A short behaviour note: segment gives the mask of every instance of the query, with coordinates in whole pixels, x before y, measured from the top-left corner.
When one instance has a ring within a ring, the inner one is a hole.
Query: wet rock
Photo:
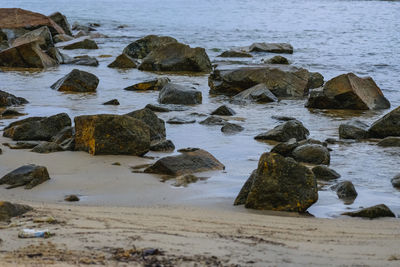
[[[358,211],[341,213],[343,214],[341,215],[345,215],[353,217],[360,217],[372,219],[382,217],[396,217],[394,213],[385,205],[383,204],[379,204],[381,205],[378,205],[362,209]]]
[[[235,201],[235,205],[245,204],[246,208],[265,210],[305,212],[310,206],[318,200],[318,193],[316,179],[312,172],[306,167],[290,158],[286,158],[278,154],[272,153],[264,153],[260,158],[257,169],[250,177],[243,187]]]
[[[267,66],[257,66],[243,67],[236,69],[215,69],[209,77],[209,85],[211,94],[235,95],[247,89],[259,84],[264,84],[276,97],[302,97],[308,94],[308,83],[310,75],[308,71],[304,69],[291,66],[281,65],[269,65]]]
[[[14,109],[7,109],[2,112],[1,113],[0,115],[3,117],[11,117],[20,116],[27,115],[22,113],[21,113]]]
[[[251,101],[261,103],[277,102],[278,98],[269,90],[265,84],[259,84],[252,87],[241,92],[233,97],[233,102],[236,103],[240,103],[248,101]]]
[[[205,125],[225,125],[227,122],[227,120],[216,116],[209,116],[204,120],[198,123]]]
[[[225,51],[219,55],[217,56],[220,57],[228,57],[245,58],[243,57],[248,58],[253,57],[252,55],[248,53],[243,51],[229,50],[227,51]]]
[[[72,36],[71,27],[67,19],[64,15],[59,12],[56,12],[48,16],[51,19],[58,25],[62,28],[66,35]]]
[[[44,154],[55,152],[63,151],[63,148],[58,144],[54,142],[43,142],[33,148],[31,151],[32,152]]]
[[[113,62],[108,65],[109,68],[120,68],[124,69],[131,68],[137,68],[138,63],[132,58],[129,56],[123,53],[124,54],[119,55]]]
[[[330,161],[330,155],[329,150],[325,147],[321,145],[317,144],[306,144],[297,147],[293,150],[292,154],[295,159],[296,160],[302,162],[314,164],[320,164],[329,165]]]
[[[225,105],[223,105],[219,107],[210,114],[213,115],[228,116],[232,116],[236,114],[236,112],[232,109]]]
[[[174,117],[170,118],[167,122],[169,124],[191,124],[196,122],[196,120],[194,119],[182,117]]]
[[[95,67],[99,65],[99,64],[98,60],[94,57],[91,57],[87,55],[79,56],[77,56],[73,58],[66,58],[64,54],[63,56],[63,63],[66,64],[80,65],[87,66],[93,66]]]
[[[387,137],[377,143],[378,146],[387,147],[400,147],[400,137]]]
[[[54,136],[52,137],[50,141],[59,144],[63,143],[66,140],[73,137],[75,133],[75,131],[73,127],[69,126],[67,126],[59,132]]]
[[[163,174],[176,176],[185,174],[189,174],[199,172],[209,171],[216,170],[223,170],[225,167],[213,156],[208,152],[204,150],[200,149],[189,149],[185,150],[178,150],[182,154],[175,156],[171,156],[165,157],[160,159],[152,165],[144,170],[144,172],[149,173]]]
[[[146,57],[150,52],[166,44],[171,43],[177,43],[177,40],[171,37],[165,36],[148,35],[130,44],[126,47],[124,48],[123,53],[133,58],[137,58],[141,59]]]
[[[306,139],[309,134],[309,132],[307,128],[305,128],[301,122],[296,120],[291,120],[275,127],[275,128],[264,133],[262,133],[256,136],[255,139],[262,140],[272,140],[280,142],[284,142],[288,141],[292,138],[294,138],[298,141]]]
[[[103,103],[103,105],[120,105],[119,101],[117,99],[114,99],[110,100],[106,102]]]
[[[139,120],[143,122],[149,127],[150,131],[150,137],[151,141],[156,140],[162,139],[166,137],[165,123],[163,119],[158,118],[156,114],[152,111],[150,109],[144,108],[142,109],[131,112],[127,114],[126,115]]]
[[[175,178],[176,182],[175,180],[174,186],[178,187],[182,186],[187,187],[190,183],[194,183],[198,181],[200,179],[194,175],[190,174],[185,174],[187,175],[182,175]]]
[[[4,128],[3,136],[6,137],[11,138],[14,140],[19,140],[23,141],[34,140],[48,141],[54,136],[66,127],[71,125],[71,120],[66,113],[61,113],[48,117],[32,117],[14,122]]]
[[[317,166],[316,165],[313,169],[312,167],[312,172],[313,172],[317,180],[329,181],[337,179],[341,177],[341,175],[339,174],[334,170],[325,166],[321,165]]]
[[[30,189],[50,179],[48,172],[46,167],[42,166],[39,166],[32,164],[28,165],[25,165],[18,168],[7,174],[0,179],[0,185],[5,184],[10,185],[6,188],[9,189],[21,186],[25,186],[25,189]]]
[[[72,30],[77,31],[82,31],[88,33],[92,31],[96,31],[96,29],[89,25],[83,25],[78,22],[74,22],[72,26]]]
[[[202,93],[195,89],[186,87],[178,84],[172,83],[167,83],[159,93],[158,101],[162,104],[180,104],[185,105],[198,104],[202,104]]]
[[[148,152],[150,147],[150,129],[144,122],[126,115],[121,115],[101,114],[99,115],[88,115],[75,117],[75,150],[86,151],[93,155],[106,154],[112,154],[116,155],[121,154],[141,156]]]
[[[98,49],[96,42],[90,39],[86,36],[82,36],[84,37],[77,38],[70,41],[64,42],[60,42],[56,44],[57,49],[58,48],[61,48],[66,50],[83,49]]]
[[[350,204],[355,200],[358,194],[352,182],[350,181],[343,181],[331,187],[332,190],[336,191],[337,194],[339,198]]]
[[[155,91],[161,90],[164,86],[170,82],[170,79],[166,77],[160,77],[162,78],[158,78],[151,80],[150,80],[135,84],[131,86],[124,88],[124,90],[133,91],[140,91],[157,90]]]
[[[31,149],[40,144],[40,142],[30,141],[19,141],[21,142],[17,142],[14,144],[7,144],[7,146],[11,149]]]
[[[400,174],[397,175],[391,179],[391,184],[392,182],[393,187],[398,188],[400,189]]]
[[[17,97],[14,95],[1,90],[0,91],[0,107],[14,106],[21,105],[29,103],[26,99],[21,97]]]
[[[243,131],[245,129],[241,126],[236,124],[230,123],[225,123],[225,125],[221,127],[221,132],[229,134],[236,133]]]
[[[279,154],[285,157],[293,157],[292,154],[293,150],[299,146],[299,144],[294,137],[288,140],[288,141],[280,143],[274,146],[271,150],[271,152]]]
[[[319,88],[323,86],[324,84],[324,79],[323,75],[317,72],[311,72],[309,73],[308,88],[312,89],[315,88]]]
[[[372,125],[368,131],[368,132],[371,137],[382,138],[383,138],[391,136],[400,136],[400,107],[397,107],[397,108],[393,110],[372,124]]]
[[[65,34],[57,34],[59,35],[55,35],[53,38],[54,43],[65,42],[70,41],[74,39],[72,36]]]
[[[70,73],[65,76],[52,85],[51,88],[59,91],[82,92],[95,92],[99,82],[99,80],[94,74],[76,69],[73,69]]]
[[[254,43],[249,47],[249,51],[252,52],[260,52],[279,53],[293,54],[293,46],[287,43]]]
[[[271,117],[271,118],[279,121],[286,121],[295,120],[297,119],[293,117],[285,116],[274,115],[272,116]]]
[[[175,146],[171,140],[160,140],[162,141],[157,141],[151,144],[150,146],[150,150],[153,151],[162,152],[173,151],[175,150]]]
[[[76,195],[69,195],[65,197],[64,200],[65,201],[69,202],[73,202],[80,201],[80,198]]]
[[[25,205],[16,204],[4,201],[0,201],[0,221],[5,222],[3,221],[8,221],[13,217],[19,216],[29,211],[33,210],[33,208],[29,206]]]
[[[150,104],[148,104],[144,107],[147,108],[155,112],[169,112],[171,111],[167,108],[161,106]]]
[[[3,50],[8,49],[9,47],[7,34],[5,34],[0,28],[0,51]]]
[[[317,91],[310,95],[309,99],[306,105],[307,108],[328,109],[343,109],[366,110],[370,109],[373,110],[390,108],[390,103],[384,96],[382,92],[371,77],[361,78],[352,73],[348,73],[336,77],[325,83],[322,91]]]
[[[342,139],[356,139],[356,140],[368,138],[368,125],[358,120],[357,120],[342,124],[339,127],[339,137]]]
[[[12,41],[12,46],[15,47],[19,46],[23,44],[32,43],[38,43],[40,48],[46,51],[47,50],[52,47],[54,47],[52,36],[48,27],[46,26],[45,26],[38,29],[31,31],[28,32]]]
[[[74,151],[75,149],[75,135],[71,136],[73,137],[64,140],[60,145],[64,151]]]
[[[264,60],[265,63],[270,64],[281,64],[288,65],[290,64],[287,58],[286,58],[282,56],[275,56],[267,60]]]

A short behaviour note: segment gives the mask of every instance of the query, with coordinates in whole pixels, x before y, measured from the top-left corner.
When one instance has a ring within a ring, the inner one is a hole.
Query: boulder
[[[166,122],[169,124],[191,124],[196,122],[196,120],[194,119],[182,117],[176,117],[176,116],[171,118]]]
[[[219,55],[217,56],[220,57],[229,57],[244,58],[248,58],[253,57],[252,55],[248,53],[243,51],[229,50],[227,51],[225,51]]]
[[[65,42],[70,41],[74,39],[72,36],[65,34],[58,34],[53,37],[53,41],[54,43]]]
[[[300,121],[296,120],[291,120],[277,126],[271,130],[268,131],[264,133],[262,133],[256,136],[255,139],[262,140],[272,140],[280,142],[284,142],[288,141],[292,138],[294,138],[298,141],[302,140],[307,139],[307,138],[309,134],[309,130],[303,126],[303,125]]]
[[[19,216],[29,211],[33,210],[33,208],[29,206],[25,205],[16,204],[4,201],[0,201],[0,221],[5,222],[9,221],[13,217]]]
[[[123,53],[124,54],[119,55],[113,62],[108,65],[109,68],[120,68],[124,69],[133,68],[137,68],[138,63],[132,58],[129,56]]]
[[[343,109],[366,110],[370,109],[373,110],[390,108],[390,103],[384,96],[382,92],[371,77],[361,78],[352,73],[348,73],[336,77],[325,83],[322,91],[317,91],[310,95],[306,107],[310,108],[325,109]]]
[[[358,194],[352,182],[350,181],[343,181],[331,187],[332,190],[336,191],[337,195],[338,195],[339,199],[342,199],[350,204],[355,200]]]
[[[204,48],[198,48],[200,47],[192,48],[187,45],[179,43],[169,43],[150,52],[143,60],[137,69],[147,71],[162,71],[185,72],[211,72],[211,63],[209,58]]]
[[[75,129],[73,127],[69,126],[68,126],[64,128],[50,139],[51,142],[54,142],[58,144],[62,144],[64,141],[73,137],[75,133]]]
[[[206,119],[198,123],[205,125],[225,125],[227,123],[226,119],[224,119],[213,115],[206,118]]]
[[[162,89],[159,93],[158,101],[162,104],[180,104],[185,105],[198,104],[202,104],[202,96],[201,92],[195,89],[186,87],[178,84],[172,83],[167,83]]]
[[[20,97],[16,97],[16,96],[1,90],[0,91],[0,107],[15,106],[21,105],[29,103],[25,98]]]
[[[65,76],[52,85],[51,84],[51,88],[59,91],[82,92],[95,92],[99,82],[99,79],[93,74],[83,71],[77,69],[73,69],[70,73]]]
[[[339,137],[342,139],[356,139],[356,140],[368,138],[368,127],[370,126],[358,120],[356,120],[343,124],[342,123],[339,127]]]
[[[339,178],[342,176],[336,172],[336,171],[332,169],[327,167],[327,166],[320,165],[318,166],[314,166],[316,167],[312,168],[312,172],[313,172],[317,180],[328,181],[334,180]]]
[[[266,63],[269,64],[279,64],[288,65],[290,64],[287,58],[286,58],[282,56],[275,56],[266,60],[262,60]]]
[[[88,115],[75,117],[75,150],[82,151],[86,151],[93,155],[106,154],[111,154],[116,155],[121,154],[141,156],[148,152],[150,147],[150,129],[145,123],[129,116],[123,115],[99,114],[101,115]]]
[[[69,116],[65,113],[61,113],[48,117],[32,117],[11,123],[11,124],[4,128],[3,136],[17,140],[25,141],[32,140],[49,141],[52,137],[56,135],[67,126],[71,126],[71,120]]]
[[[393,187],[400,189],[400,174],[397,175],[391,179],[391,184],[392,182]]]
[[[91,57],[87,55],[79,56],[77,56],[73,58],[69,58],[68,56],[64,55],[62,55],[63,59],[63,64],[81,65],[86,66],[93,66],[95,67],[99,65],[99,64],[98,60],[94,57]]]
[[[0,116],[3,117],[11,117],[20,116],[27,115],[22,113],[21,113],[14,109],[7,109],[5,110],[1,112],[0,111]]]
[[[393,110],[372,124],[368,131],[370,137],[380,138],[384,138],[390,136],[400,136],[400,107],[397,107],[397,108]]]
[[[280,154],[281,155],[285,157],[290,157],[294,158],[293,154],[292,154],[294,150],[295,149],[300,146],[302,146],[308,144],[313,144],[322,145],[326,145],[320,141],[312,139],[306,139],[299,141],[298,141],[294,138],[292,138],[288,140],[288,141],[280,143],[274,146],[271,150],[271,152]]]
[[[166,77],[162,77],[160,78],[156,78],[152,80],[150,80],[135,84],[131,86],[124,88],[124,90],[133,91],[140,91],[157,90],[155,91],[161,90],[164,86],[170,82],[170,79]]]
[[[387,137],[377,143],[378,146],[387,147],[400,147],[400,137]]]
[[[251,52],[261,52],[278,53],[289,54],[293,54],[293,46],[287,43],[254,43],[247,49]]]
[[[83,49],[98,49],[98,47],[95,41],[91,40],[89,37],[85,36],[78,38],[65,42],[60,42],[55,45],[57,48],[61,48],[66,50]]]
[[[292,152],[292,154],[295,160],[302,162],[313,164],[320,164],[329,165],[330,161],[330,154],[328,149],[324,146],[317,144],[306,144],[296,147]]]
[[[165,124],[164,120],[161,119],[157,117],[157,116],[154,112],[149,109],[145,108],[131,112],[127,114],[126,115],[141,121],[147,125],[149,127],[150,131],[150,137],[151,141],[155,140],[159,140],[165,138],[166,136]]]
[[[245,204],[246,208],[266,210],[305,212],[310,206],[318,200],[318,191],[315,177],[311,171],[306,167],[290,158],[286,158],[276,153],[264,153],[260,158],[257,170],[252,174],[243,187],[235,201],[235,205]]]
[[[268,89],[277,97],[302,97],[308,94],[309,88],[308,82],[310,75],[308,71],[304,69],[285,65],[269,65],[267,66],[255,66],[243,67],[236,69],[216,69],[210,74],[208,83],[210,88],[210,93],[214,94],[235,95],[258,84],[265,84]]]
[[[150,145],[150,149],[151,151],[162,152],[166,152],[173,151],[175,150],[175,146],[171,140],[161,140],[159,141],[154,142]]]
[[[353,217],[360,217],[372,219],[382,217],[396,217],[396,216],[386,205],[382,204],[381,204],[379,205],[378,205],[362,209],[358,211],[341,213],[343,214],[341,215],[345,215]]]
[[[261,103],[277,102],[278,98],[269,90],[265,84],[259,84],[254,86],[239,93],[233,97],[233,102],[236,103],[244,103],[248,101],[256,102]]]
[[[200,172],[218,170],[222,170],[225,168],[223,164],[219,162],[216,158],[206,151],[201,149],[187,149],[183,150],[180,150],[181,154],[176,156],[171,156],[165,157],[160,159],[152,165],[144,170],[145,173],[151,173],[171,175],[175,176]]]
[[[151,104],[148,104],[144,107],[147,108],[155,112],[170,112],[170,109],[160,106]]]
[[[106,102],[103,103],[103,105],[120,105],[119,101],[117,99],[114,99],[110,100]]]
[[[52,36],[48,27],[46,26],[45,26],[38,29],[29,32],[15,39],[11,42],[13,47],[16,47],[24,44],[37,42],[42,50],[47,50],[54,46]]]
[[[242,131],[245,129],[241,126],[236,124],[230,123],[224,123],[226,124],[221,127],[221,132],[228,134],[237,133]]]
[[[323,86],[324,84],[324,79],[323,75],[317,72],[311,72],[309,73],[308,88],[312,89],[313,88],[319,88]]]
[[[54,142],[43,142],[36,146],[31,150],[31,152],[40,153],[42,154],[55,152],[62,151],[63,151],[63,148],[58,144]]]
[[[165,36],[148,35],[130,44],[126,47],[124,48],[123,53],[133,58],[137,58],[141,59],[146,57],[150,52],[166,44],[171,43],[177,43],[177,40],[171,37]]]
[[[229,107],[225,105],[223,105],[219,107],[210,114],[213,115],[228,116],[232,116],[236,114],[236,112],[232,109]]]
[[[31,189],[36,186],[50,179],[49,174],[46,167],[42,166],[39,166],[32,164],[28,165],[25,165],[18,168],[7,174],[0,179],[0,185],[5,184],[10,185],[6,188],[9,189],[21,186],[25,186],[25,189]]]
[[[67,35],[72,36],[71,27],[67,19],[64,15],[59,12],[56,12],[48,16],[51,19],[59,26],[60,26]]]

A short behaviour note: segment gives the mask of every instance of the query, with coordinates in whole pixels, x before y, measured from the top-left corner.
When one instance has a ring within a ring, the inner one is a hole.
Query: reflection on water
[[[156,104],[158,92],[139,93],[122,90],[127,86],[157,76],[157,74],[130,70],[122,71],[105,67],[114,59],[103,55],[118,56],[124,47],[135,39],[148,34],[170,35],[192,46],[204,46],[213,61],[225,61],[216,57],[221,51],[237,46],[244,46],[258,41],[277,42],[290,42],[295,48],[294,55],[285,55],[294,65],[320,72],[328,79],[346,72],[372,76],[394,107],[399,106],[400,63],[397,56],[400,52],[399,20],[400,2],[364,1],[318,1],[210,0],[206,1],[154,0],[131,1],[127,0],[106,1],[54,0],[39,5],[36,1],[0,0],[0,7],[19,7],[47,14],[57,11],[65,13],[72,25],[74,21],[100,23],[99,31],[111,38],[97,39],[100,49],[91,51],[66,51],[71,56],[86,54],[97,57],[100,63],[99,67],[78,66],[83,70],[93,73],[100,78],[100,83],[96,94],[71,94],[54,91],[49,86],[75,67],[65,65],[42,72],[8,71],[0,73],[0,89],[28,99],[31,104],[15,109],[33,116],[42,116],[65,112],[73,116],[85,114],[111,113],[122,114],[144,107],[148,103]],[[304,107],[305,100],[284,100],[278,103],[266,104],[230,105],[237,113],[234,120],[246,129],[237,135],[224,135],[218,126],[204,126],[199,124],[179,125],[167,124],[167,135],[178,147],[201,147],[209,151],[226,165],[226,173],[220,173],[203,183],[192,185],[206,188],[201,198],[224,197],[234,198],[255,166],[261,153],[271,150],[272,144],[254,141],[254,136],[279,124],[271,115],[297,117],[310,131],[310,137],[321,140],[338,137],[337,129],[340,123],[355,118],[371,123],[387,111],[368,111],[358,112],[309,110]],[[342,175],[341,180],[352,180],[359,194],[355,202],[347,207],[329,190],[321,191],[319,201],[308,211],[320,217],[336,216],[348,208],[354,209],[363,206],[385,203],[395,211],[400,212],[400,192],[391,187],[390,180],[399,170],[400,153],[398,148],[379,148],[372,142],[331,145],[331,167]],[[158,115],[165,120],[177,116],[189,115],[194,112],[207,114],[230,99],[224,96],[210,97],[208,93],[207,76],[168,75],[173,82],[194,86],[203,93],[203,104],[189,107],[186,111],[175,111]],[[273,55],[262,53],[253,58],[238,60],[237,64],[256,64]],[[105,106],[101,103],[116,97],[122,105],[116,106]],[[7,125],[11,120],[1,120],[0,127]],[[125,28],[116,28],[123,24]]]

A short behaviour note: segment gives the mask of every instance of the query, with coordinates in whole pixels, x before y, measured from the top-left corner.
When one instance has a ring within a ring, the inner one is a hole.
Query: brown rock
[[[108,65],[109,68],[124,68],[122,69],[131,68],[137,68],[137,63],[134,59],[127,55],[123,53],[124,54],[119,55],[113,62]]]
[[[27,212],[32,210],[33,208],[29,206],[25,205],[15,204],[8,202],[4,201],[0,201],[0,221],[8,221],[13,217],[19,216]]]
[[[56,44],[56,47],[68,50],[81,49],[98,49],[98,47],[95,41],[92,40],[85,36],[70,41],[64,42],[60,42]]]
[[[150,52],[166,44],[171,43],[177,43],[177,40],[171,37],[165,36],[148,35],[130,44],[126,47],[124,48],[123,53],[133,58],[137,58],[141,59],[146,57]]]
[[[93,74],[83,71],[77,69],[73,69],[70,73],[65,76],[52,85],[51,84],[51,88],[59,91],[82,92],[95,92],[99,82],[99,79]]]

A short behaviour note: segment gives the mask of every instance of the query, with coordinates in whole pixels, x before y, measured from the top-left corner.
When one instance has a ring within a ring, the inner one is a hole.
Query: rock
[[[236,124],[230,123],[226,123],[225,125],[221,127],[221,132],[229,134],[240,132],[244,130],[245,129],[241,126]]]
[[[171,111],[167,108],[161,106],[150,104],[148,104],[144,107],[147,108],[155,112],[169,112]]]
[[[272,116],[271,117],[271,118],[279,121],[286,121],[295,120],[297,119],[293,117],[285,116],[274,115]]]
[[[170,79],[166,77],[160,77],[162,78],[158,78],[151,80],[150,80],[135,84],[131,86],[124,88],[124,90],[133,91],[140,91],[157,90],[155,91],[161,90],[164,86],[170,82]]]
[[[290,64],[287,58],[286,58],[282,56],[275,56],[267,60],[264,60],[265,63],[270,64],[281,64],[288,65]]]
[[[3,117],[11,117],[20,116],[27,115],[22,113],[21,113],[14,109],[7,109],[2,112],[1,113],[0,115]]]
[[[42,154],[46,153],[50,153],[54,152],[63,151],[63,148],[58,144],[54,142],[44,142],[34,147],[31,151],[37,153],[42,153]]]
[[[132,58],[129,56],[123,53],[124,54],[119,55],[113,62],[108,65],[109,68],[120,68],[124,69],[131,68],[137,68],[138,63]]]
[[[195,121],[197,120],[193,119],[182,117],[174,117],[170,118],[167,122],[169,124],[189,124],[197,122]]]
[[[74,151],[75,149],[75,135],[71,136],[73,137],[64,140],[60,145],[64,151]]]
[[[80,201],[80,198],[76,195],[69,195],[65,197],[64,200],[65,201],[69,202],[73,202]]]
[[[384,96],[382,92],[371,77],[361,78],[352,73],[348,73],[336,77],[325,83],[322,91],[317,91],[310,95],[306,107],[310,108],[325,109],[343,109],[366,110],[370,109],[373,110],[390,108],[390,103]]]
[[[228,116],[232,116],[236,114],[236,112],[232,109],[225,105],[223,105],[219,107],[210,114],[213,115]]]
[[[312,168],[312,172],[313,172],[317,180],[329,181],[337,179],[341,177],[341,175],[339,174],[334,170],[322,165],[318,165],[320,166],[314,166],[316,167]]]
[[[31,149],[40,144],[40,142],[30,141],[24,141],[20,142],[16,142],[15,144],[8,144],[7,146],[11,149]]]
[[[383,138],[391,136],[400,136],[400,107],[397,107],[397,108],[393,110],[372,124],[368,131],[370,137],[381,138]]]
[[[387,137],[377,143],[378,146],[387,147],[400,147],[400,137]]]
[[[358,194],[356,191],[354,186],[351,181],[343,181],[331,187],[332,190],[336,191],[337,195],[338,195],[339,199],[342,199],[348,202],[348,204],[351,204],[356,198]]]
[[[171,156],[165,157],[160,159],[152,165],[144,170],[145,173],[151,173],[171,175],[175,176],[200,172],[218,170],[222,170],[226,167],[208,152],[204,150],[200,149],[187,149],[178,151],[182,154],[175,156]]]
[[[73,69],[70,73],[65,76],[52,85],[51,88],[59,91],[82,92],[95,92],[99,82],[99,79],[93,74],[83,71],[77,69]]]
[[[239,93],[233,97],[233,102],[242,103],[242,102],[251,101],[262,103],[277,102],[278,98],[269,90],[265,84],[259,84],[254,86]]]
[[[95,67],[99,65],[99,64],[98,60],[94,57],[91,57],[87,55],[81,56],[77,56],[73,58],[68,58],[67,60],[64,54],[63,59],[63,63],[66,64],[80,65],[87,66],[93,66]]]
[[[16,204],[4,201],[0,201],[0,221],[5,222],[3,221],[8,221],[13,217],[19,216],[29,211],[33,210],[33,208],[29,206],[25,205]]]
[[[400,174],[397,175],[391,179],[391,184],[392,182],[393,187],[398,188],[400,189]]]
[[[74,35],[74,38],[86,37],[84,36],[88,37],[89,36],[89,32],[81,30],[80,30]]]
[[[214,115],[207,117],[206,119],[198,123],[205,125],[225,125],[227,121],[225,121],[227,120],[216,116],[212,116]]]
[[[150,137],[151,141],[155,140],[159,140],[165,138],[166,136],[165,124],[164,120],[161,119],[157,117],[157,116],[154,112],[149,109],[145,108],[131,112],[127,114],[126,115],[139,120],[143,122],[149,127],[150,131]]]
[[[176,182],[175,180],[174,186],[178,187],[182,186],[187,187],[188,185],[188,184],[196,182],[200,179],[194,175],[190,174],[185,174],[187,175],[182,175],[175,178]]]
[[[175,150],[175,146],[171,140],[162,140],[151,144],[150,146],[150,150],[152,151],[163,152],[169,151],[173,151]]]
[[[75,133],[75,131],[73,127],[69,126],[67,126],[59,132],[54,136],[52,137],[50,141],[59,144],[63,143],[64,141],[73,137]]]
[[[381,205],[378,205],[362,209],[358,211],[341,213],[343,214],[341,215],[345,215],[353,217],[360,217],[372,219],[382,217],[396,217],[394,213],[385,205],[383,204],[379,204]]]
[[[277,126],[271,130],[268,131],[264,133],[262,133],[256,136],[255,139],[262,140],[272,140],[280,142],[284,142],[288,141],[292,138],[294,138],[298,141],[306,139],[309,134],[309,132],[307,128],[305,128],[301,122],[296,120],[291,120]]]
[[[330,155],[329,150],[325,147],[321,145],[315,144],[307,144],[299,146],[293,150],[292,154],[295,160],[302,162],[314,164],[320,164],[329,165],[330,161]]]
[[[306,167],[290,158],[286,158],[276,153],[264,153],[260,158],[257,170],[252,174],[243,187],[235,201],[235,205],[245,204],[246,208],[265,210],[305,212],[310,206],[318,200],[318,191],[315,177],[311,171]]]
[[[56,44],[57,49],[58,48],[61,48],[66,50],[83,49],[98,49],[96,42],[90,39],[86,36],[82,36],[84,37],[77,38],[70,41],[64,42],[60,42]]]
[[[165,36],[148,35],[130,44],[126,47],[124,48],[123,53],[133,58],[137,58],[141,59],[146,57],[150,52],[166,44],[171,43],[177,43],[177,40],[171,37]]]
[[[29,103],[25,98],[20,97],[16,97],[16,96],[1,90],[0,91],[0,107],[14,106],[21,105]]]
[[[202,96],[201,92],[195,89],[186,87],[178,84],[172,83],[167,83],[162,89],[159,93],[158,101],[162,104],[180,104],[184,105],[201,104],[202,102]]]
[[[86,25],[83,25],[77,22],[74,22],[72,26],[72,30],[78,31],[82,31],[88,33],[92,31],[96,31],[96,29],[89,25],[90,26]]]
[[[319,88],[323,86],[324,84],[324,79],[323,75],[317,72],[311,72],[309,73],[308,88],[312,89],[315,88]]]
[[[62,28],[66,35],[72,36],[71,27],[67,19],[64,15],[59,12],[56,12],[48,16],[51,19],[58,25]]]
[[[193,48],[187,45],[179,43],[169,43],[154,50],[147,55],[137,69],[147,71],[169,71],[182,72],[180,71],[189,72],[211,72],[211,63],[209,58],[204,49],[199,47]]]
[[[50,179],[48,172],[46,167],[42,166],[39,166],[32,164],[28,165],[25,165],[18,168],[7,174],[0,179],[0,185],[5,184],[10,185],[6,188],[9,189],[21,186],[25,186],[25,189],[31,189],[36,186]]]
[[[70,41],[74,39],[72,36],[65,34],[58,34],[53,37],[53,41],[54,43],[65,42]]]
[[[339,127],[339,137],[342,139],[358,139],[356,140],[368,138],[368,125],[358,120],[356,120],[343,124],[342,123]]]
[[[281,155],[285,157],[293,157],[292,154],[293,150],[299,146],[301,145],[295,140],[297,139],[293,138],[292,138],[287,141],[288,142],[283,142],[276,145],[271,149],[271,152],[280,154]]]
[[[150,129],[145,123],[129,116],[123,115],[99,114],[101,115],[88,115],[75,117],[75,150],[86,151],[93,155],[108,154],[118,155],[119,154],[134,155],[141,156],[148,152],[150,147]]]
[[[261,52],[278,53],[293,54],[293,46],[287,43],[254,43],[249,47],[249,51],[252,52]]]
[[[45,26],[38,29],[31,31],[28,32],[12,41],[12,46],[15,47],[25,44],[30,43],[38,43],[40,48],[45,51],[49,49],[54,46],[52,36],[48,27],[46,26]]]
[[[241,58],[245,57],[248,58],[252,57],[252,55],[246,52],[242,51],[229,50],[224,52],[217,56],[220,57],[234,57]]]
[[[276,97],[302,97],[308,94],[309,89],[308,84],[310,76],[309,72],[305,69],[284,65],[270,65],[266,66],[257,66],[243,67],[236,69],[216,69],[210,74],[208,82],[211,94],[235,95],[258,84],[264,84]]]
[[[120,105],[119,101],[117,99],[114,99],[110,100],[106,102],[103,103],[103,105]]]
[[[66,127],[71,125],[71,120],[66,113],[62,113],[47,117],[32,117],[11,123],[11,124],[4,128],[3,136],[17,140],[24,141],[33,140],[48,141]]]

